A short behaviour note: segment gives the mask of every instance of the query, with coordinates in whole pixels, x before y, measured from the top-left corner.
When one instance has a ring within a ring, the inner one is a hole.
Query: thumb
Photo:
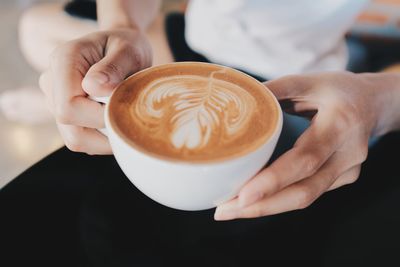
[[[143,49],[132,46],[125,46],[121,47],[109,47],[104,58],[90,67],[82,82],[82,87],[86,93],[92,96],[109,96],[115,87],[127,77],[132,74],[146,67],[150,66],[151,60],[147,52]]]
[[[273,80],[268,81],[263,84],[276,96],[278,100],[290,99],[304,94],[306,90],[310,89],[312,86],[312,78],[304,75],[289,75],[284,77]]]

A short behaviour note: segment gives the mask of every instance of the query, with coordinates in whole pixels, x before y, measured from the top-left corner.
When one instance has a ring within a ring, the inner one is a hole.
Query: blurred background
[[[53,123],[34,125],[30,125],[12,122],[8,120],[0,113],[0,187],[3,186],[14,177],[36,162],[62,145],[62,141],[58,134],[56,127]],[[6,90],[24,86],[35,85],[38,83],[38,74],[28,65],[20,51],[18,44],[18,24],[19,18],[24,9],[28,8],[35,1],[19,0],[0,0],[0,16],[3,20],[0,24],[0,32],[2,36],[0,40],[0,93]]]
[[[62,146],[62,141],[53,122],[34,124],[21,123],[10,121],[0,112],[0,188],[26,169],[53,151]],[[3,20],[0,24],[0,94],[7,90],[27,86],[37,86],[39,75],[28,65],[20,51],[18,43],[18,25],[19,19],[24,10],[35,4],[43,2],[66,2],[59,0],[0,0],[0,16]],[[369,39],[376,43],[398,42],[400,38],[400,0],[373,0],[360,16],[348,35]],[[182,10],[183,0],[164,0],[163,12],[169,12],[173,10]]]

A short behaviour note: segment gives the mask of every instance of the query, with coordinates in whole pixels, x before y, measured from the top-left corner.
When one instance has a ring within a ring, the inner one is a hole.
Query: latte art
[[[279,115],[277,105],[272,95],[263,85],[247,75],[229,68],[213,64],[184,62],[153,67],[135,74],[122,83],[113,95],[108,108],[109,116],[113,129],[125,140],[136,149],[152,155],[173,160],[200,162],[227,159],[248,153],[255,150],[266,142],[276,128]]]
[[[191,75],[166,77],[151,83],[140,92],[137,103],[131,110],[132,117],[137,117],[142,125],[147,125],[150,133],[161,139],[167,138],[176,149],[187,149],[198,150],[205,147],[210,143],[222,142],[233,139],[245,130],[255,106],[255,101],[249,93],[236,85],[228,82],[214,79],[212,74],[208,77],[204,77]],[[165,136],[164,126],[170,127],[170,132]]]

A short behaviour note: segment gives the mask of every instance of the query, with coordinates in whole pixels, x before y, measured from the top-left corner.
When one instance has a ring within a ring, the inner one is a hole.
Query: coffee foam
[[[117,129],[128,142],[146,152],[168,158],[180,160],[199,161],[209,161],[231,157],[249,152],[262,144],[271,134],[276,127],[278,112],[273,99],[268,94],[264,86],[245,75],[231,69],[216,65],[200,63],[176,63],[169,66],[160,66],[137,74],[128,79],[114,94],[110,106],[110,116]]]

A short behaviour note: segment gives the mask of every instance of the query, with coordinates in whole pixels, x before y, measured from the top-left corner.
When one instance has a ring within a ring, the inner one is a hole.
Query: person
[[[310,127],[302,134],[293,147],[256,176],[241,190],[237,198],[217,208],[215,217],[218,221],[243,217],[258,217],[306,207],[325,192],[355,181],[359,175],[361,165],[367,156],[369,138],[374,135],[381,135],[400,128],[398,73],[357,74],[339,71],[346,67],[345,47],[342,39],[345,32],[366,1],[326,1],[319,2],[299,1],[289,9],[282,2],[240,1],[230,4],[220,1],[194,1],[189,4],[186,36],[190,45],[211,61],[232,66],[273,79],[265,84],[279,99],[290,103],[284,110],[300,115],[308,115],[313,119]],[[100,96],[109,95],[114,87],[127,76],[151,65],[151,46],[143,33],[156,15],[159,1],[119,1],[115,2],[99,1],[98,10],[99,27],[105,29],[64,44],[53,53],[50,68],[41,75],[41,87],[45,93],[67,147],[74,151],[92,154],[108,154],[112,152],[106,137],[95,129],[104,127],[102,105],[87,98],[87,95]],[[300,76],[290,76],[274,79],[284,74],[307,73]],[[208,14],[207,20],[202,19],[204,14]],[[323,72],[334,70],[340,72]],[[302,21],[294,21],[300,17]],[[315,75],[316,70],[322,71]]]
[[[48,68],[50,55],[53,50],[58,46],[66,42],[99,30],[96,20],[96,2],[88,0],[77,0],[75,1],[70,1],[65,4],[61,2],[55,3],[44,3],[38,4],[26,10],[22,15],[19,24],[18,33],[20,50],[29,65],[35,70],[40,73],[44,71]],[[23,86],[25,87],[11,89],[0,94],[0,110],[5,117],[12,121],[31,124],[40,124],[53,122],[53,117],[46,106],[45,98],[39,88],[32,86]],[[153,64],[159,64],[172,62],[173,58],[169,50],[163,29],[164,25],[163,17],[160,15],[155,17],[146,34],[146,38],[150,40],[153,53],[157,54],[153,61]]]
[[[384,184],[366,179],[357,185],[368,183],[367,190],[344,189],[329,199],[329,194],[315,205],[309,206],[326,192],[356,181],[368,153],[369,138],[397,131],[400,127],[400,74],[396,72],[382,73],[354,73],[345,71],[347,57],[343,37],[354,18],[367,1],[289,1],[223,1],[191,0],[185,17],[173,16],[166,20],[168,41],[175,60],[211,61],[240,69],[262,79],[268,79],[265,85],[277,96],[285,112],[311,119],[310,125],[290,149],[280,155],[240,190],[238,197],[219,206],[216,210],[189,214],[165,208],[151,201],[134,189],[109,157],[88,156],[63,150],[33,167],[24,179],[18,178],[0,194],[4,198],[16,192],[32,195],[33,206],[41,208],[40,217],[48,218],[52,214],[52,225],[34,217],[33,228],[42,229],[46,226],[72,244],[83,241],[86,255],[95,266],[159,265],[163,262],[175,262],[171,258],[178,250],[181,266],[187,266],[188,260],[196,259],[192,266],[229,266],[253,265],[265,257],[266,251],[272,251],[268,257],[274,263],[304,262],[318,267],[327,262],[337,266],[351,259],[349,248],[338,238],[337,243],[327,244],[325,238],[335,234],[327,231],[340,216],[351,219],[339,227],[352,226],[352,215],[362,213],[364,205],[385,195]],[[111,150],[106,137],[95,129],[103,128],[103,106],[87,97],[109,95],[115,86],[129,75],[152,64],[152,57],[157,58],[145,33],[157,13],[160,1],[105,1],[97,1],[97,17],[99,30],[62,44],[52,54],[49,65],[40,77],[40,85],[66,144],[70,150],[95,155],[111,154]],[[394,259],[385,254],[394,247],[389,234],[383,242],[361,243],[365,231],[357,232],[353,226],[345,234],[335,228],[342,235],[350,235],[355,231],[359,234],[352,244],[356,244],[351,252],[369,259],[374,253],[365,255],[365,246],[385,243],[385,250],[375,247],[380,259]],[[377,155],[372,161],[382,163],[381,174],[393,177],[393,157],[380,162]],[[38,192],[51,196],[52,204],[44,194],[39,194],[39,200],[33,201],[35,192],[25,189],[35,187],[31,178],[39,178]],[[80,235],[74,236],[72,227],[56,232],[65,219],[70,225],[78,225]],[[58,236],[42,236],[29,232],[33,237],[44,238],[49,245],[57,241]],[[47,249],[59,257],[66,255],[48,245]],[[368,215],[357,217],[357,222],[368,224]],[[397,180],[393,178],[390,182],[392,190],[399,189]],[[368,168],[371,175],[377,176],[380,172],[373,168]],[[394,211],[390,223],[400,221]],[[389,145],[384,141],[385,148],[394,149],[392,139]],[[70,251],[73,256],[86,258],[76,251]],[[258,218],[251,220],[229,221],[237,218]],[[396,201],[388,201],[384,203],[395,207]],[[217,221],[225,221],[217,224],[211,220],[212,214]],[[328,254],[333,251],[348,251],[344,253]],[[371,196],[371,190],[376,190],[377,196]],[[285,213],[295,209],[303,212]],[[30,185],[22,190],[24,182]],[[285,255],[289,249],[291,257]],[[341,261],[343,255],[350,256]],[[24,207],[20,201],[18,208]]]

